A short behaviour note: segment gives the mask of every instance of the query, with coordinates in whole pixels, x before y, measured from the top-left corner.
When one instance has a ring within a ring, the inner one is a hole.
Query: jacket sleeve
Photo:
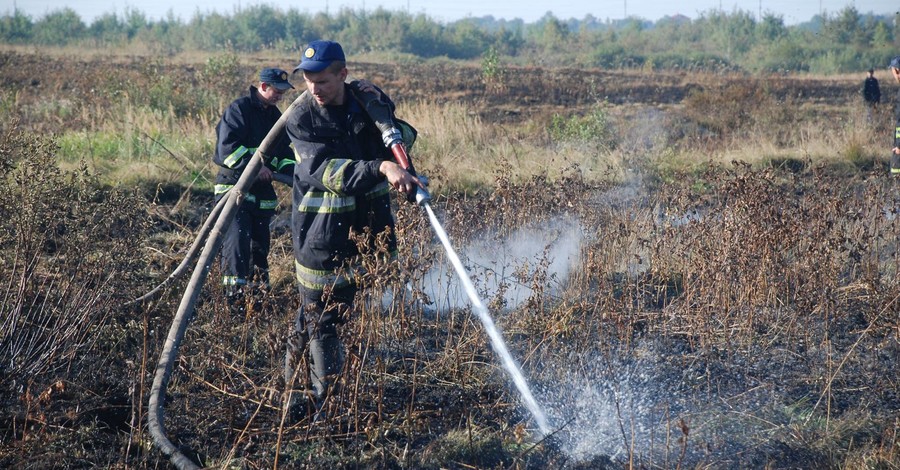
[[[275,172],[287,175],[294,175],[294,167],[296,162],[295,157],[286,132],[283,130],[272,150],[269,151],[267,157],[269,155],[268,166]]]
[[[217,127],[217,144],[214,161],[219,166],[238,171],[243,170],[253,153],[245,144],[248,131],[243,113],[238,103],[232,103],[226,110]]]

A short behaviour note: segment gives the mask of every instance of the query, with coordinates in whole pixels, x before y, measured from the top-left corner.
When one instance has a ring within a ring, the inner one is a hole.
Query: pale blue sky
[[[424,13],[438,21],[447,22],[470,16],[478,17],[492,15],[496,18],[520,18],[527,22],[534,22],[550,10],[559,19],[575,18],[580,19],[589,14],[602,20],[635,16],[655,21],[664,16],[680,14],[693,18],[716,8],[730,12],[738,9],[757,14],[775,13],[782,16],[788,25],[806,21],[819,12],[835,13],[852,4],[862,13],[888,14],[900,11],[900,0],[621,0],[370,0],[324,0],[317,2],[306,1],[232,0],[0,0],[0,15],[10,13],[16,8],[36,19],[50,12],[67,6],[75,10],[87,24],[102,13],[122,13],[128,8],[135,8],[155,20],[166,16],[169,11],[182,20],[189,20],[196,12],[209,13],[214,11],[229,14],[240,8],[260,4],[269,4],[285,10],[290,8],[309,13],[328,10],[334,12],[343,7],[355,9],[373,10],[380,6],[390,10],[407,10],[413,14]]]

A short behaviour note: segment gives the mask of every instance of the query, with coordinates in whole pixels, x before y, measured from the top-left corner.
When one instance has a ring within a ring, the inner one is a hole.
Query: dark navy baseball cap
[[[266,68],[261,71],[259,77],[260,82],[264,82],[269,84],[282,91],[295,88],[288,80],[288,74],[286,71],[279,68]]]
[[[325,69],[335,61],[345,61],[345,54],[340,44],[336,42],[325,40],[319,40],[309,43],[302,55],[300,64],[293,71],[302,70],[312,72],[319,72]]]

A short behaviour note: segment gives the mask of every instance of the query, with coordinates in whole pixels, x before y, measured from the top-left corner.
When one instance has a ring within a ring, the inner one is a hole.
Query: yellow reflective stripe
[[[891,168],[891,173],[894,174],[900,174],[900,168]]]
[[[216,184],[214,187],[214,195],[218,196],[227,192],[232,189],[236,185],[230,184]],[[260,200],[260,209],[274,209],[277,205],[277,200]],[[252,194],[245,194],[245,200],[251,202],[256,202],[257,200],[256,196]]]
[[[895,138],[900,138],[900,127],[896,127],[895,132]]]
[[[322,290],[326,287],[331,286],[335,288],[347,286],[353,281],[353,273],[343,273],[340,275],[331,270],[318,270],[306,267],[295,260],[295,265],[296,277],[299,283],[305,287],[315,290]]]
[[[229,168],[233,168],[240,160],[241,158],[251,150],[243,146],[239,146],[234,152],[224,159],[224,165]]]
[[[247,285],[247,280],[243,278],[236,276],[223,276],[222,285],[226,286]]]
[[[354,196],[342,196],[331,193],[318,191],[308,191],[298,204],[297,212],[326,213],[341,213],[355,210],[356,206],[356,200]]]
[[[333,159],[328,161],[323,176],[322,182],[325,187],[338,194],[342,194],[343,184],[343,176],[344,172],[351,162],[349,159]]]
[[[367,199],[374,199],[389,193],[390,188],[387,181],[383,181],[375,186],[374,188],[369,191],[365,195]]]

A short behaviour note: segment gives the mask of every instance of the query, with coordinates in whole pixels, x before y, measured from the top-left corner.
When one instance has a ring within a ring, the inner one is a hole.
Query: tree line
[[[853,5],[833,14],[819,14],[803,24],[786,25],[782,16],[769,13],[759,18],[748,11],[709,10],[693,20],[682,16],[666,17],[654,22],[635,17],[618,20],[601,20],[590,15],[580,19],[561,20],[549,12],[533,23],[491,17],[469,18],[443,24],[426,15],[382,9],[366,10],[343,8],[335,13],[308,13],[256,4],[228,14],[198,13],[185,22],[173,16],[153,21],[137,9],[127,8],[123,14],[105,13],[87,25],[74,10],[66,7],[34,19],[16,9],[0,18],[0,42],[15,45],[68,46],[99,48],[139,45],[160,54],[175,54],[186,50],[252,52],[268,49],[295,54],[306,42],[323,37],[338,40],[352,53],[377,53],[396,58],[470,60],[485,59],[517,65],[616,68],[715,70],[742,70],[750,72],[789,72],[838,73],[885,67],[891,56],[900,53],[900,13],[889,15],[861,14]]]

